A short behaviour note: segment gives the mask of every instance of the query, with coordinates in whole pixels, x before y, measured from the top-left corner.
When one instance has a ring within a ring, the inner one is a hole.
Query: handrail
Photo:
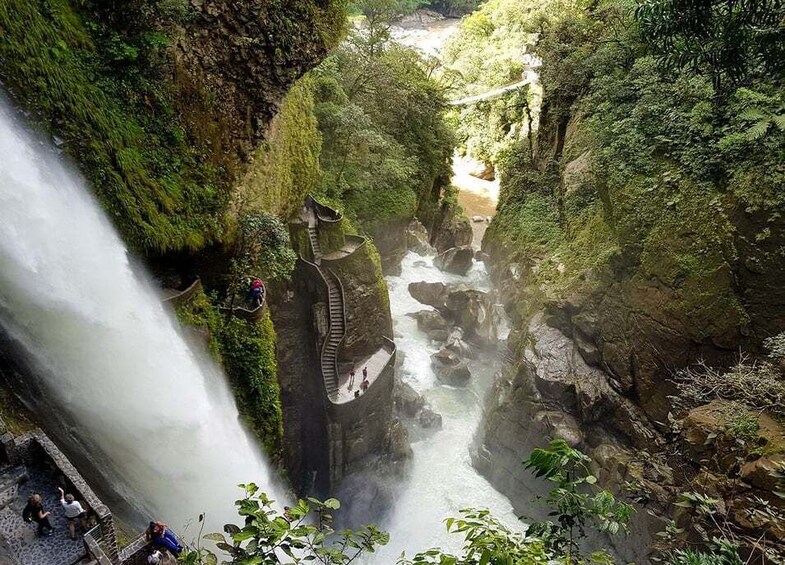
[[[347,332],[346,323],[347,322],[345,293],[343,285],[341,280],[331,269],[327,268],[327,270],[334,279],[337,280],[341,297],[343,324],[343,332],[336,346],[336,351],[334,361],[334,366],[337,379],[339,375],[338,368],[338,350],[345,340]],[[340,379],[338,379],[339,383],[340,385]],[[332,402],[335,402],[331,399]]]
[[[194,294],[196,293],[198,289],[201,285],[201,279],[197,276],[191,284],[185,289],[173,295],[163,299],[161,303],[171,303],[175,305],[179,305],[180,301],[184,301],[190,298]]]
[[[343,215],[336,210],[319,202],[312,194],[308,194],[306,198],[306,207],[309,203],[309,199],[315,210],[315,214],[318,220],[328,223],[335,223],[339,222],[343,219]],[[322,209],[328,211],[329,215],[323,215]]]
[[[262,288],[264,289],[262,301],[260,303],[256,308],[250,309],[240,306],[219,306],[219,311],[234,313],[237,312],[243,313],[239,316],[245,319],[256,319],[260,310],[266,306],[267,294],[266,284],[262,283]]]
[[[325,382],[324,365],[325,348],[329,342],[329,337],[332,331],[333,325],[332,317],[329,312],[329,300],[330,302],[329,284],[321,268],[317,265],[300,256],[301,260],[315,269],[324,283],[328,296],[328,312],[329,324],[327,333],[321,347],[319,361],[323,379]],[[325,387],[325,395],[329,398],[329,394],[327,394],[326,385]],[[336,380],[338,380],[338,374],[336,365]]]

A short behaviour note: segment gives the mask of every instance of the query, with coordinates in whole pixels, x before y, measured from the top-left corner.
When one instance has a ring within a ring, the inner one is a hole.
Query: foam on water
[[[490,291],[490,281],[482,263],[476,262],[466,277],[445,273],[434,267],[432,257],[421,257],[411,252],[403,259],[401,276],[387,277],[397,346],[404,359],[399,375],[403,380],[425,396],[434,409],[443,416],[443,428],[425,439],[413,442],[414,458],[410,474],[398,488],[395,507],[388,522],[381,525],[391,533],[391,543],[367,563],[393,563],[402,550],[410,555],[433,546],[454,550],[460,547],[463,538],[446,534],[443,519],[459,515],[459,510],[466,507],[488,508],[509,527],[521,528],[510,501],[494,489],[471,465],[469,449],[481,418],[483,399],[501,362],[495,352],[483,353],[478,359],[467,361],[472,374],[470,386],[463,388],[440,385],[431,367],[430,355],[439,349],[417,327],[416,320],[406,314],[429,308],[409,296],[408,284],[416,281],[461,283],[478,290]]]

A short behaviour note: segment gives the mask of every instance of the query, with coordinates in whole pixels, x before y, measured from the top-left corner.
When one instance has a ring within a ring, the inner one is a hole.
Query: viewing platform
[[[337,404],[344,404],[352,401],[368,392],[362,393],[363,372],[363,368],[367,367],[368,371],[369,391],[378,378],[393,361],[396,351],[395,343],[388,339],[386,344],[373,354],[363,359],[357,360],[355,367],[355,378],[351,391],[348,387],[350,380],[350,368],[341,372],[339,376],[339,385],[338,390],[332,398],[333,402]]]
[[[219,309],[222,313],[229,313],[238,318],[251,322],[261,320],[267,308],[267,287],[263,284],[262,286],[263,290],[262,299],[258,304],[254,304],[249,296],[245,293],[239,293],[234,296],[234,304],[231,304],[231,296],[227,301],[224,306],[220,306]]]

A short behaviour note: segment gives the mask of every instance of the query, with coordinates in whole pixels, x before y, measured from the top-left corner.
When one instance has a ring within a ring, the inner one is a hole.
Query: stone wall
[[[330,452],[330,474],[332,482],[337,485],[353,466],[372,454],[378,454],[384,451],[385,439],[389,431],[392,420],[392,394],[394,382],[395,353],[393,353],[385,368],[366,392],[350,402],[343,404],[329,404],[328,409],[330,424],[329,430]]]
[[[341,280],[344,291],[344,301],[346,313],[346,336],[339,351],[339,362],[350,364],[356,359],[372,354],[385,344],[385,338],[393,335],[388,291],[382,272],[378,253],[369,241],[345,258],[331,261],[323,260],[323,266],[332,270]]]

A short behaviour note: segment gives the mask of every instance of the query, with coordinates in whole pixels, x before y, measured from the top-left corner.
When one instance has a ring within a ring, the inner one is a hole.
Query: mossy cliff
[[[128,242],[141,252],[191,251],[222,240],[227,234],[227,209],[231,189],[248,155],[263,137],[276,108],[293,81],[320,61],[343,34],[345,17],[343,1],[266,2],[254,1],[227,5],[215,1],[137,0],[119,5],[96,2],[75,2],[68,0],[10,0],[0,5],[0,77],[19,104],[56,137],[79,165]]]
[[[136,0],[120,3],[67,0],[10,0],[0,3],[0,79],[15,103],[27,111],[34,125],[46,131],[80,169],[133,252],[144,257],[155,273],[187,278],[198,274],[212,292],[200,295],[178,313],[185,324],[197,328],[230,377],[241,413],[275,459],[281,450],[282,427],[275,331],[268,315],[258,324],[219,315],[216,306],[226,290],[238,233],[235,216],[261,209],[285,217],[298,207],[318,175],[319,139],[314,116],[298,110],[310,100],[307,88],[295,88],[281,107],[282,100],[296,80],[319,63],[346,33],[344,0],[218,2],[210,0]],[[248,192],[240,189],[255,172],[277,180],[263,187],[261,200],[254,208],[243,200]],[[275,162],[276,175],[248,165]],[[300,135],[314,134],[309,142]]]
[[[674,382],[676,370],[703,362],[723,369],[733,364],[740,350],[761,354],[763,340],[785,330],[784,253],[785,132],[773,123],[783,104],[781,76],[755,72],[720,92],[705,73],[669,68],[655,55],[624,3],[612,1],[591,4],[567,3],[551,16],[537,40],[543,98],[533,147],[524,134],[500,152],[501,192],[498,211],[482,243],[490,269],[514,322],[510,341],[515,361],[498,382],[488,405],[488,415],[478,443],[476,463],[508,496],[529,498],[519,462],[543,437],[558,436],[592,454],[600,477],[616,488],[631,482],[651,508],[668,513],[668,501],[690,489],[724,500],[726,508],[738,508],[733,501],[740,495],[724,487],[744,479],[737,466],[706,464],[724,450],[711,436],[701,458],[689,454],[691,439],[679,433],[680,420],[714,398],[710,392],[688,407],[672,401],[681,391]],[[767,538],[781,544],[781,520],[774,527],[754,525],[735,510],[726,514],[728,521],[756,538],[767,527]],[[729,412],[715,434],[737,425]],[[758,461],[761,453],[744,453],[741,463]],[[637,524],[646,535],[665,525]],[[744,497],[771,496],[771,492],[753,492],[744,487]]]

